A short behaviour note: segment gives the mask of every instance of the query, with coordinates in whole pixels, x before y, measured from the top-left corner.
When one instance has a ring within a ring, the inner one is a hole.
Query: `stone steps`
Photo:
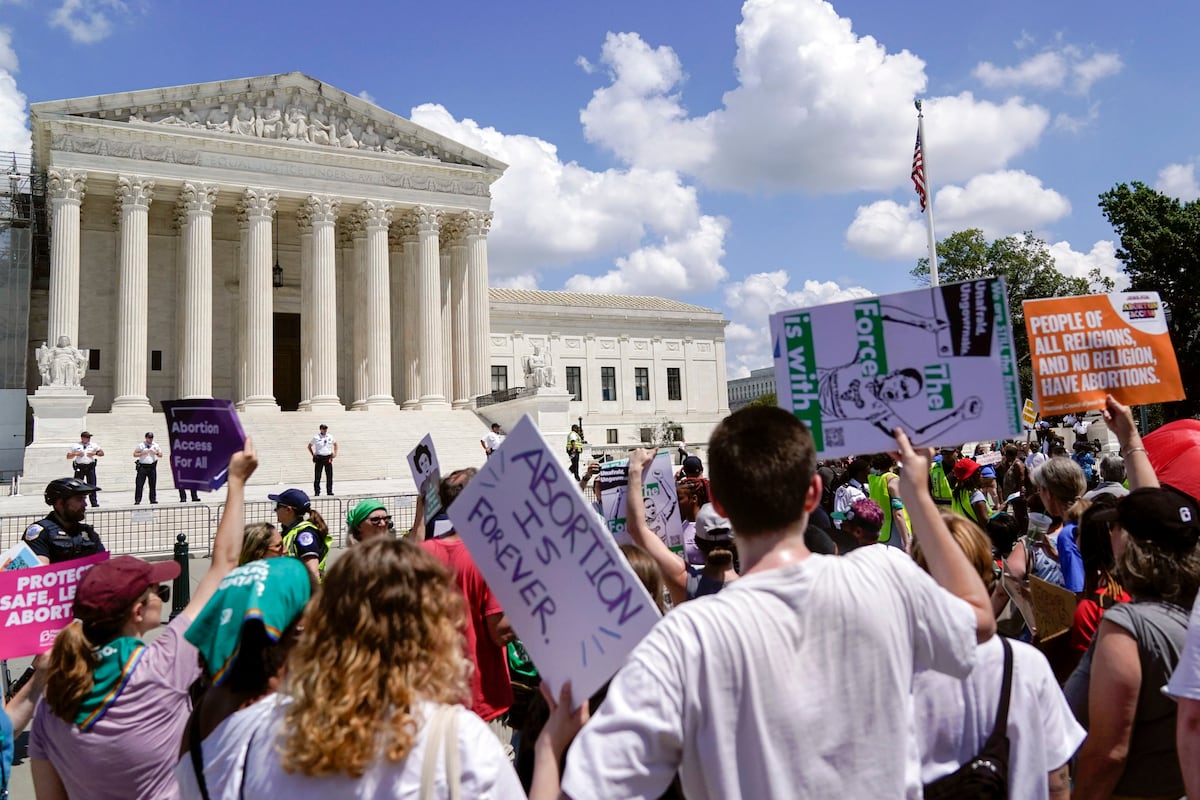
[[[405,490],[414,490],[406,456],[426,433],[432,432],[443,474],[453,469],[480,465],[485,459],[479,442],[490,426],[471,410],[438,409],[415,411],[395,411],[247,412],[240,414],[241,424],[258,451],[259,466],[250,484],[285,484],[311,490],[314,467],[306,446],[323,422],[338,442],[339,452],[334,464],[335,492],[339,481],[400,480]],[[86,425],[106,454],[98,463],[98,482],[107,491],[133,491],[135,476],[133,451],[146,431],[153,431],[161,447],[170,450],[164,417],[160,412],[89,414]],[[39,492],[48,480],[73,474],[65,453],[75,441],[39,444],[27,448],[22,493]],[[159,490],[174,492],[169,466],[165,457],[159,468]]]

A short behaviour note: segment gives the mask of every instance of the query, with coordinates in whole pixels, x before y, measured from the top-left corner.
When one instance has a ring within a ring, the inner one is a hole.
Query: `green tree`
[[[1179,365],[1183,386],[1188,399],[1163,405],[1163,417],[1168,421],[1197,415],[1200,411],[1200,304],[1196,303],[1197,289],[1200,285],[1200,201],[1180,202],[1137,182],[1117,185],[1099,196],[1099,206],[1119,237],[1120,247],[1115,254],[1124,264],[1133,291],[1157,291],[1167,306],[1169,329]]]
[[[773,407],[777,405],[777,394],[774,392],[767,392],[752,400],[746,403],[746,407],[757,406]]]
[[[1022,301],[1038,298],[1081,295],[1112,291],[1112,283],[1095,269],[1086,277],[1070,277],[1059,271],[1046,243],[1028,231],[1022,236],[1005,237],[988,242],[980,229],[970,229],[950,234],[937,245],[940,283],[951,283],[989,277],[1002,277],[1006,282],[1014,341],[1014,350],[1018,358],[1021,390],[1024,397],[1032,398],[1032,374]],[[929,266],[927,258],[921,258],[911,273],[921,284],[929,285]]]

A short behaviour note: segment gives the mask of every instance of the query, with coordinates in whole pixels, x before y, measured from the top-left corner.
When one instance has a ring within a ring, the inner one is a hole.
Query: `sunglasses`
[[[162,602],[165,603],[169,601],[171,594],[171,587],[167,584],[160,584],[155,587],[155,593]]]
[[[366,521],[374,525],[381,525],[386,524],[390,525],[392,521],[392,516],[376,516],[374,517],[368,517]]]

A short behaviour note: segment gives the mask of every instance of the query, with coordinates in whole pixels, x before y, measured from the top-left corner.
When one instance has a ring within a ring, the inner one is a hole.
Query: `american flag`
[[[924,168],[921,135],[920,129],[918,128],[913,158],[911,178],[920,200],[921,211],[925,212],[928,199]]]

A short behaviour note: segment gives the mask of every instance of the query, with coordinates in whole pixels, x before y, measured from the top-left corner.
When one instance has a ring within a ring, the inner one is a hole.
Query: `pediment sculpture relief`
[[[290,92],[281,96],[274,92],[261,92],[209,101],[199,100],[170,105],[128,109],[116,113],[102,112],[86,116],[114,117],[121,121],[175,126],[254,138],[303,143],[437,160],[449,163],[467,163],[461,158],[441,151],[416,137],[349,109],[336,106],[301,92]]]

